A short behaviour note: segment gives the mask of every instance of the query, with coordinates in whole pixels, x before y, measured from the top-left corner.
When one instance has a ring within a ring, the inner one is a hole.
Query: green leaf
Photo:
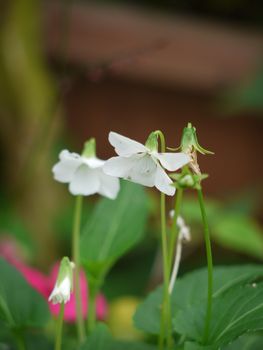
[[[247,331],[254,331],[263,329],[263,303],[262,299],[263,289],[263,283],[260,279],[258,283],[251,280],[243,281],[237,284],[233,285],[218,296],[213,298],[213,303],[209,337],[207,343],[211,348],[211,350],[216,350],[228,344]],[[174,320],[174,325],[177,332],[186,336],[201,344],[203,335],[205,316],[206,301],[204,300],[197,305],[193,305],[185,309],[178,312]]]
[[[261,334],[254,334],[249,333],[240,337],[232,343],[222,349],[226,350],[262,350],[263,339],[263,335]]]
[[[144,343],[135,342],[121,341],[115,341],[112,337],[106,325],[102,324],[98,324],[96,328],[92,334],[88,337],[86,341],[78,350],[124,350],[122,349],[129,350],[157,350],[156,346],[152,346]]]
[[[235,214],[237,215],[225,215],[213,225],[213,239],[223,246],[227,248],[233,249],[240,252],[249,254],[258,258],[263,258],[263,240],[262,231],[259,227],[253,220],[248,217],[243,216]]]
[[[176,281],[171,298],[172,314],[174,318],[178,312],[206,300],[207,290],[207,268],[203,268],[187,274]],[[152,334],[159,334],[160,328],[160,306],[162,302],[162,288],[159,287],[148,296],[139,306],[134,316],[134,320],[135,326],[139,329]],[[244,265],[242,266],[220,267],[214,267],[214,291],[213,295],[216,297],[232,286],[250,278],[254,278],[263,271],[261,265]]]
[[[110,344],[112,340],[111,335],[106,325],[100,323],[92,333],[87,339],[85,343],[81,346],[79,350],[106,350]]]
[[[49,318],[49,310],[46,302],[41,295],[34,290],[24,279],[18,271],[4,260],[0,257],[0,320],[7,326],[12,328],[33,327],[40,327],[45,325]]]
[[[115,201],[107,199],[100,200],[84,228],[81,238],[80,247],[81,260],[88,273],[96,278],[104,273],[115,261],[136,244],[140,241],[143,237],[148,211],[146,195],[142,186],[127,182],[123,182],[120,193]]]

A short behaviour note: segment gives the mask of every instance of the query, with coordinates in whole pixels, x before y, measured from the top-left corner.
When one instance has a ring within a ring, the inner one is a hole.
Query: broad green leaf
[[[123,182],[121,190],[116,200],[104,199],[100,200],[89,219],[83,230],[81,238],[80,247],[81,260],[88,273],[96,277],[104,273],[114,262],[143,238],[144,231],[146,222],[148,209],[147,204],[147,198],[142,186],[127,182]]]
[[[262,298],[263,292],[263,283],[260,278],[258,283],[249,280],[241,282],[232,286],[222,293],[213,299],[212,315],[208,340],[207,345],[211,347],[211,350],[216,350],[228,344],[249,330],[254,331],[263,329],[263,302]],[[176,331],[201,344],[203,335],[206,302],[203,300],[197,305],[193,305],[185,309],[178,312],[174,320],[174,326]]]
[[[157,350],[156,346],[152,346],[144,343],[124,341],[117,341],[113,339],[106,325],[102,324],[99,324],[91,335],[87,339],[85,343],[78,350],[124,350],[122,349],[129,350]]]
[[[173,317],[175,317],[178,312],[201,302],[206,299],[207,291],[207,268],[203,268],[187,274],[176,281],[171,298],[171,304]],[[160,314],[162,299],[162,288],[159,287],[148,296],[139,306],[134,316],[135,326],[139,329],[152,334],[159,334],[160,328]],[[217,297],[232,286],[237,284],[245,280],[254,278],[262,272],[262,267],[259,265],[240,265],[242,266],[220,267],[214,267],[214,297]]]
[[[233,249],[240,252],[249,254],[258,258],[263,258],[263,240],[262,231],[259,227],[253,220],[248,217],[243,216],[239,215],[225,215],[213,225],[213,230],[211,230],[213,237],[213,239],[223,246],[227,248]]]
[[[45,325],[49,318],[49,314],[48,305],[41,295],[34,290],[24,279],[18,271],[4,260],[0,257],[0,320],[7,326],[12,328],[33,327],[40,327]]]
[[[240,337],[232,343],[223,348],[225,350],[262,350],[263,346],[263,334],[257,334],[249,333]]]

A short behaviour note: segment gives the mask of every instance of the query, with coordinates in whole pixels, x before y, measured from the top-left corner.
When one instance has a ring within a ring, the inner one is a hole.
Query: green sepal
[[[196,130],[195,126],[194,128],[191,123],[188,123],[187,127],[184,128],[180,147],[181,151],[187,153],[191,153],[194,151],[196,151],[204,155],[207,154],[214,154],[214,152],[207,150],[200,145],[197,138]]]
[[[73,268],[74,264],[70,261],[68,257],[63,257],[60,264],[57,280],[57,284],[59,284],[67,277],[71,278],[70,279],[71,287],[71,291],[73,287]]]
[[[158,152],[158,133],[154,131],[155,132],[151,132],[146,141],[145,145],[150,151],[154,151]]]
[[[92,158],[96,156],[96,142],[95,138],[90,138],[89,140],[84,143],[84,147],[82,152],[82,156],[86,157],[87,158]]]
[[[201,187],[201,182],[209,176],[208,174],[193,174],[188,170],[186,171],[185,171],[180,174],[175,173],[171,174],[170,175],[171,179],[175,180],[175,181],[172,186],[179,188],[186,189],[184,188],[200,189]]]

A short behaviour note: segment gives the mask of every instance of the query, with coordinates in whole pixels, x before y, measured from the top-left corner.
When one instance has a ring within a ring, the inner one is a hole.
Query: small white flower
[[[187,226],[186,225],[184,219],[180,216],[178,216],[176,223],[179,230],[176,246],[175,258],[169,286],[169,292],[171,295],[177,276],[181,259],[182,251],[182,247],[184,242],[187,242],[191,240],[191,236],[189,227]],[[174,210],[170,210],[170,215],[173,219],[174,214]]]
[[[158,148],[156,135],[153,132],[149,137],[145,145],[114,132],[109,132],[109,141],[114,148],[118,156],[109,159],[105,164],[103,168],[105,173],[112,176],[117,176],[148,187],[155,187],[162,192],[168,195],[174,195],[175,191],[175,187],[171,186],[173,182],[166,173],[163,168],[169,171],[176,171],[187,163],[192,159],[184,153],[158,153],[157,146]]]
[[[108,175],[103,172],[102,168],[105,162],[105,161],[98,158],[94,155],[87,156],[69,152],[68,150],[63,150],[59,155],[60,161],[54,165],[52,171],[56,180],[63,183],[69,183],[69,191],[74,195],[83,195],[88,196],[97,193],[114,200],[116,198],[120,188],[119,179]]]
[[[73,289],[73,278],[72,276],[73,272],[72,272],[74,265],[74,263],[69,261],[68,257],[64,257],[61,262],[57,279],[54,288],[49,297],[48,301],[52,302],[53,304],[62,303],[67,303],[70,299],[70,295]]]

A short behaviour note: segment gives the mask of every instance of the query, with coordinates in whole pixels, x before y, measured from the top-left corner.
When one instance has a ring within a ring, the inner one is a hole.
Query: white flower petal
[[[138,156],[133,156],[129,157],[113,157],[106,161],[103,167],[103,171],[108,175],[116,177],[124,178],[127,177],[131,169],[134,165],[137,160],[138,160]]]
[[[87,165],[83,164],[76,170],[76,171],[72,180],[70,183],[69,188],[70,192],[74,195],[89,195],[94,194],[99,191],[100,183],[99,176],[97,172],[97,170],[90,169]]]
[[[98,191],[98,193],[106,197],[111,199],[115,199],[117,196],[120,189],[120,183],[119,178],[108,175],[101,171],[100,176],[100,187]]]
[[[154,161],[150,155],[147,154],[143,156],[137,159],[137,160],[134,164],[125,178],[133,182],[149,187],[153,187],[155,183],[155,181],[157,165]]]
[[[159,164],[157,167],[155,181],[155,187],[167,195],[173,196],[175,193],[176,188],[170,185],[173,183],[172,181],[166,173],[161,167]]]
[[[49,302],[50,300],[53,304],[62,303],[67,303],[70,299],[71,287],[71,283],[69,277],[66,277],[60,284],[56,283],[54,288],[51,294],[48,299]]]
[[[64,150],[60,153],[59,157],[60,161],[56,164],[53,166],[52,171],[56,180],[63,183],[66,183],[71,181],[76,170],[80,165],[82,163],[81,158],[78,154],[74,153],[70,153],[69,151],[65,150]]]
[[[160,162],[163,167],[169,171],[175,171],[182,167],[191,161],[191,160],[190,156],[182,152],[178,153],[157,153],[153,155],[160,161]]]
[[[133,155],[138,153],[147,152],[149,151],[144,145],[127,137],[121,135],[115,132],[110,132],[109,135],[109,140],[110,144],[114,147],[117,154],[124,157]]]
[[[90,157],[92,158],[83,157],[82,155],[81,159],[82,158],[83,163],[88,165],[91,168],[98,168],[102,167],[105,163],[105,161],[100,159],[96,157]]]

